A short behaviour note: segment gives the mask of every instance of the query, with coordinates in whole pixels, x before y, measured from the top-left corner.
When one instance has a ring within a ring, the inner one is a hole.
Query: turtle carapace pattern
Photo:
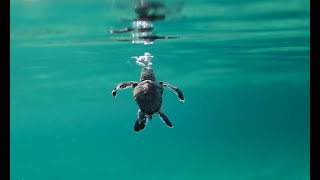
[[[138,114],[138,118],[134,125],[134,131],[138,132],[139,131],[145,128],[146,123],[147,119],[151,120],[154,114],[158,114],[159,116],[168,127],[173,127],[173,126],[168,117],[162,112],[161,108],[162,104],[163,86],[165,86],[176,93],[180,101],[184,102],[185,100],[184,96],[181,90],[176,87],[171,85],[168,83],[160,81],[161,82],[157,82],[152,68],[148,67],[144,67],[141,72],[140,82],[131,81],[127,82],[121,82],[113,89],[112,94],[115,98],[118,90],[129,88],[133,87],[133,96],[135,100],[139,107]]]

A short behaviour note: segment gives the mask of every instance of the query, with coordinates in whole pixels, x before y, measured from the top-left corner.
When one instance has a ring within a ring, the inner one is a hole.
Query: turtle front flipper
[[[138,132],[139,131],[145,128],[146,120],[146,115],[144,113],[143,114],[139,108],[138,113],[138,118],[135,123],[134,126],[134,131]]]
[[[172,127],[173,127],[173,126],[169,119],[168,118],[163,112],[159,111],[159,115],[162,120],[164,121],[167,126]]]
[[[184,102],[185,100],[184,96],[181,90],[176,87],[169,84],[169,83],[164,82],[160,82],[158,83],[169,88],[170,90],[175,91],[176,95],[177,94],[180,101]]]
[[[131,81],[129,82],[124,82],[120,83],[113,89],[112,94],[115,98],[116,97],[117,91],[120,90],[132,87],[135,88],[133,87],[137,86],[138,82]]]

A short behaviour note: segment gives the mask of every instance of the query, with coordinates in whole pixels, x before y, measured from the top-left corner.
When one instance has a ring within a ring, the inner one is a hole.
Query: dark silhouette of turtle
[[[117,91],[121,89],[131,88],[130,87],[134,88],[133,93],[134,98],[137,103],[139,107],[138,114],[138,118],[135,123],[134,127],[134,131],[139,131],[145,128],[147,117],[150,121],[155,113],[158,113],[160,117],[168,127],[174,127],[166,115],[162,112],[161,108],[162,104],[163,86],[165,86],[177,93],[178,97],[180,101],[184,102],[184,96],[182,92],[178,88],[171,85],[165,82],[157,82],[153,71],[151,67],[146,67],[141,70],[140,82],[131,81],[129,82],[124,82],[120,83],[113,89],[112,94],[116,98]]]

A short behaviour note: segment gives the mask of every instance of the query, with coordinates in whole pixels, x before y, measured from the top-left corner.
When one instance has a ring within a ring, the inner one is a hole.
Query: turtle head
[[[140,81],[149,80],[155,81],[156,79],[152,68],[148,67],[144,67],[141,72]]]

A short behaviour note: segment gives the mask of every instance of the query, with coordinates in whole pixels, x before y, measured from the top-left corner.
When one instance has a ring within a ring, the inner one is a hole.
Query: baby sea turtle
[[[134,131],[139,131],[145,128],[146,120],[148,117],[150,121],[156,112],[168,127],[174,127],[170,121],[167,116],[163,113],[161,109],[162,101],[163,90],[163,86],[165,86],[172,90],[177,94],[180,101],[184,102],[185,100],[184,96],[181,90],[165,82],[157,82],[152,68],[148,67],[144,67],[141,72],[140,82],[135,82],[133,81],[120,83],[113,89],[112,94],[116,98],[117,90],[124,89],[132,87],[133,88],[133,96],[135,100],[139,107],[138,114],[138,118],[135,123],[134,127]]]

